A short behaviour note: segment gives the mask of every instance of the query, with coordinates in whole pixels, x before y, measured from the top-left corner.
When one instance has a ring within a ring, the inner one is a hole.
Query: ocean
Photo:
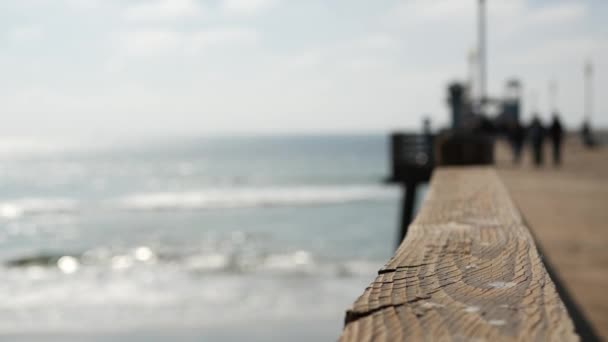
[[[400,188],[381,183],[388,174],[387,139],[381,135],[350,136],[285,136],[158,139],[142,142],[78,145],[49,148],[45,145],[23,149],[0,145],[0,339],[22,341],[221,341],[246,340],[333,341],[341,334],[345,310],[370,282],[394,250],[399,214]]]

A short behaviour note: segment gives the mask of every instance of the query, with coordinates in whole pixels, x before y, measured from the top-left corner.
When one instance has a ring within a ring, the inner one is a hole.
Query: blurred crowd
[[[558,114],[555,113],[550,124],[545,126],[539,116],[535,115],[532,119],[529,125],[525,126],[518,121],[511,122],[507,127],[506,134],[511,146],[513,153],[513,162],[518,165],[521,161],[523,150],[527,143],[531,152],[533,162],[536,167],[542,166],[544,162],[544,144],[547,138],[550,142],[552,147],[552,158],[554,166],[560,166],[562,158],[561,152],[564,135],[564,129]]]

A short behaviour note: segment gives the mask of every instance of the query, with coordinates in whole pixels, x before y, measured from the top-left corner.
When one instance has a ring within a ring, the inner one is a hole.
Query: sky
[[[468,57],[476,46],[476,0],[1,0],[0,5],[0,135],[15,137],[68,136],[117,137],[155,135],[328,133],[333,132],[383,132],[396,129],[420,129],[423,115],[431,116],[435,128],[448,123],[445,88],[450,81],[468,79]],[[529,119],[532,109],[549,119],[549,82],[554,81],[558,88],[556,104],[568,126],[579,127],[583,114],[583,62],[593,61],[595,94],[593,123],[608,128],[608,100],[600,94],[608,82],[608,3],[604,0],[488,0],[488,62],[489,92],[494,96],[503,96],[505,79],[518,76],[524,84],[524,119]]]

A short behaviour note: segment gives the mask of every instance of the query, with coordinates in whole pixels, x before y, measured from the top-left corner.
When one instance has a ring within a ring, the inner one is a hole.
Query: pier
[[[537,244],[544,253],[545,261],[551,264],[562,284],[601,338],[608,339],[608,304],[606,293],[608,286],[608,196],[608,148],[585,149],[578,136],[571,136],[564,145],[564,164],[557,169],[548,164],[543,169],[535,169],[529,161],[529,154],[521,167],[512,167],[509,160],[510,156],[506,146],[499,144],[497,166],[498,174],[505,184],[515,203],[525,218],[537,240]]]
[[[490,166],[439,166],[434,171],[427,195],[420,210],[407,230],[407,235],[392,258],[379,270],[376,278],[347,311],[341,341],[456,340],[528,340],[593,341],[608,337],[608,307],[604,293],[608,280],[605,270],[608,263],[608,150],[600,148],[592,150],[585,149],[578,137],[569,137],[564,145],[564,164],[556,169],[549,162],[542,168],[532,167],[528,152],[520,166],[512,166],[510,152],[505,143],[497,143],[495,151],[495,164]]]

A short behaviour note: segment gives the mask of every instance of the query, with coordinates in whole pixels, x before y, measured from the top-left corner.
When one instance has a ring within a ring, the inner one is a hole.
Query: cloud
[[[457,17],[470,16],[473,5],[465,3],[461,1],[445,0],[413,0],[400,2],[389,10],[386,19],[387,22],[395,26],[411,26],[422,22],[452,20]]]
[[[558,65],[582,63],[582,59],[588,56],[600,46],[596,40],[588,37],[573,37],[575,38],[547,40],[541,44],[532,48],[522,51],[517,51],[513,54],[507,55],[504,59],[512,63],[519,65],[528,65],[532,66],[539,65],[551,65],[559,67]]]
[[[212,48],[226,47],[231,46],[253,46],[258,42],[259,36],[256,30],[246,28],[231,27],[229,28],[218,28],[205,30],[182,32],[183,31],[157,29],[149,30],[139,30],[120,34],[120,49],[128,56],[147,56],[169,54],[197,54]]]
[[[124,16],[127,20],[139,22],[160,21],[167,21],[174,20],[186,17],[192,17],[199,16],[203,11],[203,9],[199,2],[195,0],[155,0],[128,6],[124,12]]]
[[[540,6],[532,6],[531,1],[521,0],[487,2],[488,19],[488,23],[491,33],[504,34],[515,34],[541,26],[555,26],[568,24],[584,18],[587,11],[587,4],[581,2],[567,1],[558,1]],[[472,28],[476,26],[477,6],[474,1],[432,0],[412,0],[398,3],[391,9],[386,17],[387,22],[394,27],[404,27],[408,28],[435,25],[439,25],[438,29],[452,26],[456,23],[465,24]]]
[[[5,88],[26,91],[21,95],[9,93],[2,96],[7,112],[29,116],[12,115],[19,124],[6,123],[2,131],[27,131],[35,124],[41,132],[54,124],[57,132],[77,121],[67,133],[92,127],[109,131],[136,121],[141,131],[153,131],[197,129],[203,131],[258,130],[383,129],[402,127],[419,128],[420,113],[431,113],[434,123],[448,121],[444,87],[448,81],[465,79],[467,75],[467,52],[476,45],[476,1],[434,0],[390,0],[371,3],[367,0],[333,1],[227,0],[10,0],[13,10],[0,11],[13,29],[1,33],[8,42],[0,64]],[[588,56],[596,62],[598,83],[608,78],[608,50],[600,15],[605,9],[594,2],[510,0],[488,2],[489,92],[500,97],[505,79],[520,75],[526,94],[533,89],[539,90],[539,103],[543,103],[548,79],[558,80],[560,89],[560,106],[568,123],[578,124],[582,81],[582,62]],[[22,48],[14,41],[36,41],[36,51]],[[54,113],[46,124],[33,120],[50,110]],[[597,111],[608,111],[607,102],[597,98]],[[99,7],[88,11],[75,6],[86,3]],[[28,92],[32,84],[39,84],[42,89]],[[96,124],[77,119],[84,115]],[[34,39],[45,39],[41,45]]]
[[[325,57],[326,52],[319,49],[314,50],[310,50],[302,52],[281,58],[279,64],[289,69],[297,68],[313,68],[321,66],[325,61],[326,55]]]
[[[254,14],[259,12],[270,8],[278,2],[277,0],[223,0],[221,4],[221,8],[226,12],[230,13],[243,14]]]
[[[254,45],[258,42],[259,36],[258,32],[252,29],[244,28],[217,28],[208,30],[196,32],[189,34],[185,37],[186,50],[192,52],[196,52],[215,46],[235,46]]]
[[[129,32],[121,35],[121,45],[127,55],[134,56],[139,56],[154,55],[167,52],[176,49],[183,44],[183,39],[182,34],[174,31],[166,30],[141,30],[139,31]]]
[[[40,27],[36,26],[26,26],[22,27],[18,27],[13,29],[9,34],[10,38],[15,41],[21,42],[37,40],[44,36],[44,31]]]
[[[73,8],[86,9],[92,9],[97,8],[101,5],[101,1],[99,0],[65,0],[66,4],[71,7]]]
[[[564,29],[568,30],[572,25],[577,24],[584,20],[587,12],[587,5],[583,3],[576,3],[568,1],[564,2],[562,1],[539,7],[533,7],[526,3],[521,3],[517,6],[513,6],[508,10],[499,6],[490,11],[489,15],[490,29],[490,33],[499,39],[507,39],[512,38],[516,40],[521,40],[522,35],[531,36],[542,35],[548,32],[559,31]]]
[[[538,25],[555,25],[564,24],[575,21],[584,19],[587,9],[585,4],[578,2],[565,2],[545,7],[535,11],[529,16],[529,21]]]
[[[396,37],[390,34],[384,33],[374,33],[366,36],[359,40],[357,44],[360,48],[367,49],[376,50],[393,49],[398,47],[404,44]]]

